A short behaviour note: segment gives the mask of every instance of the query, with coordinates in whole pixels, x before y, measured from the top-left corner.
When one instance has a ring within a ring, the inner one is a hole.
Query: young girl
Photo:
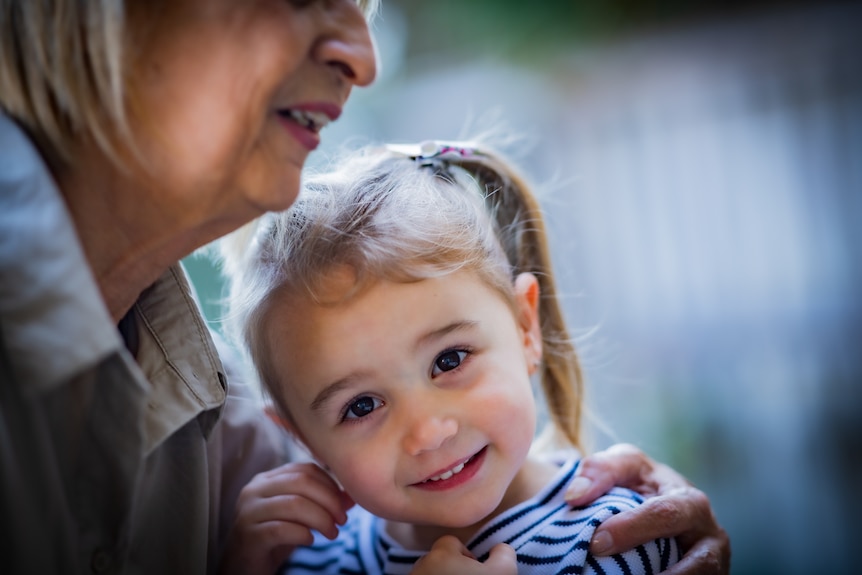
[[[228,329],[247,351],[282,420],[319,464],[290,464],[258,478],[240,501],[241,530],[277,524],[281,541],[291,542],[278,558],[287,573],[407,573],[444,536],[456,536],[464,556],[484,563],[504,542],[516,549],[519,573],[655,573],[679,559],[675,540],[663,539],[619,555],[598,558],[587,553],[591,535],[601,520],[642,502],[636,493],[618,487],[588,506],[571,508],[563,494],[579,463],[582,384],[579,366],[557,298],[541,210],[527,184],[499,154],[466,142],[363,150],[344,160],[334,172],[309,177],[297,203],[287,212],[265,216],[253,231],[232,237],[222,247],[230,285]],[[553,436],[567,451],[531,453],[538,419],[531,376],[540,382]]]

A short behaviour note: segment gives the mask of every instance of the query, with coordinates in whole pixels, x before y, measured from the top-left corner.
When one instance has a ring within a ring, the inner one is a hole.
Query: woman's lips
[[[316,150],[320,143],[319,131],[340,116],[341,110],[338,106],[328,103],[321,102],[317,103],[304,104],[278,110],[278,117],[289,133],[306,148],[310,151]]]
[[[317,132],[297,122],[294,118],[289,115],[279,113],[279,119],[290,135],[304,147],[310,151],[316,150],[320,143],[320,137]]]
[[[411,486],[421,489],[432,491],[441,491],[451,489],[459,486],[465,483],[475,476],[482,464],[488,447],[484,447],[474,455],[463,462],[456,465],[442,473],[436,474],[421,482],[416,483]]]

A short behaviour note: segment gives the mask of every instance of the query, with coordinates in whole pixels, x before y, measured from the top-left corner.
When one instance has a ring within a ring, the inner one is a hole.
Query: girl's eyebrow
[[[419,338],[415,347],[418,348],[423,346],[437,339],[439,339],[453,332],[473,329],[479,325],[479,322],[474,320],[461,320],[449,324],[441,328],[432,331]]]
[[[323,411],[332,397],[354,384],[359,379],[363,378],[366,374],[358,373],[352,373],[335,381],[328,385],[317,394],[309,406],[312,411]],[[425,334],[418,339],[414,347],[417,349],[424,346],[453,332],[473,329],[480,323],[473,320],[461,320],[446,325]]]
[[[310,405],[310,409],[313,411],[321,411],[325,409],[326,405],[333,396],[337,394],[350,385],[352,381],[356,379],[355,375],[352,374],[339,379],[326,387],[318,393]]]

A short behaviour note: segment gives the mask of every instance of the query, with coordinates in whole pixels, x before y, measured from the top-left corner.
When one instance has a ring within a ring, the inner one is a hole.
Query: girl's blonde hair
[[[483,147],[479,153],[425,162],[388,149],[368,148],[342,159],[334,171],[308,176],[297,202],[286,212],[268,215],[220,242],[223,267],[229,279],[226,321],[227,333],[248,353],[263,387],[286,417],[290,418],[290,408],[278,400],[278,385],[270,357],[271,347],[263,340],[270,300],[303,296],[325,305],[321,294],[329,272],[347,266],[357,277],[349,298],[377,280],[412,282],[465,270],[476,273],[484,283],[499,292],[514,309],[514,279],[519,273],[532,272],[538,279],[540,290],[539,310],[543,348],[541,386],[555,430],[576,448],[583,449],[580,432],[583,385],[579,362],[567,330],[557,296],[543,216],[537,200],[524,179],[501,155]]]
[[[92,138],[110,158],[119,162],[121,155],[117,142],[124,141],[131,152],[135,153],[134,141],[129,130],[127,64],[130,50],[131,35],[127,23],[127,9],[133,6],[143,14],[159,9],[160,2],[153,0],[0,0],[0,109],[20,123],[43,151],[58,161],[68,161],[73,144],[83,138]],[[378,8],[379,0],[357,0],[367,18],[372,19]]]

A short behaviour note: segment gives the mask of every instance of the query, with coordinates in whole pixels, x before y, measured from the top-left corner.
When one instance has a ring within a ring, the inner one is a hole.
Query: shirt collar
[[[171,268],[155,283],[142,294],[135,306],[138,319],[139,348],[136,359],[152,385],[145,422],[148,446],[154,447],[193,417],[205,412],[211,413],[201,421],[206,435],[217,419],[226,397],[226,381],[223,368],[211,336],[197,305],[192,289],[181,266],[177,264]]]

